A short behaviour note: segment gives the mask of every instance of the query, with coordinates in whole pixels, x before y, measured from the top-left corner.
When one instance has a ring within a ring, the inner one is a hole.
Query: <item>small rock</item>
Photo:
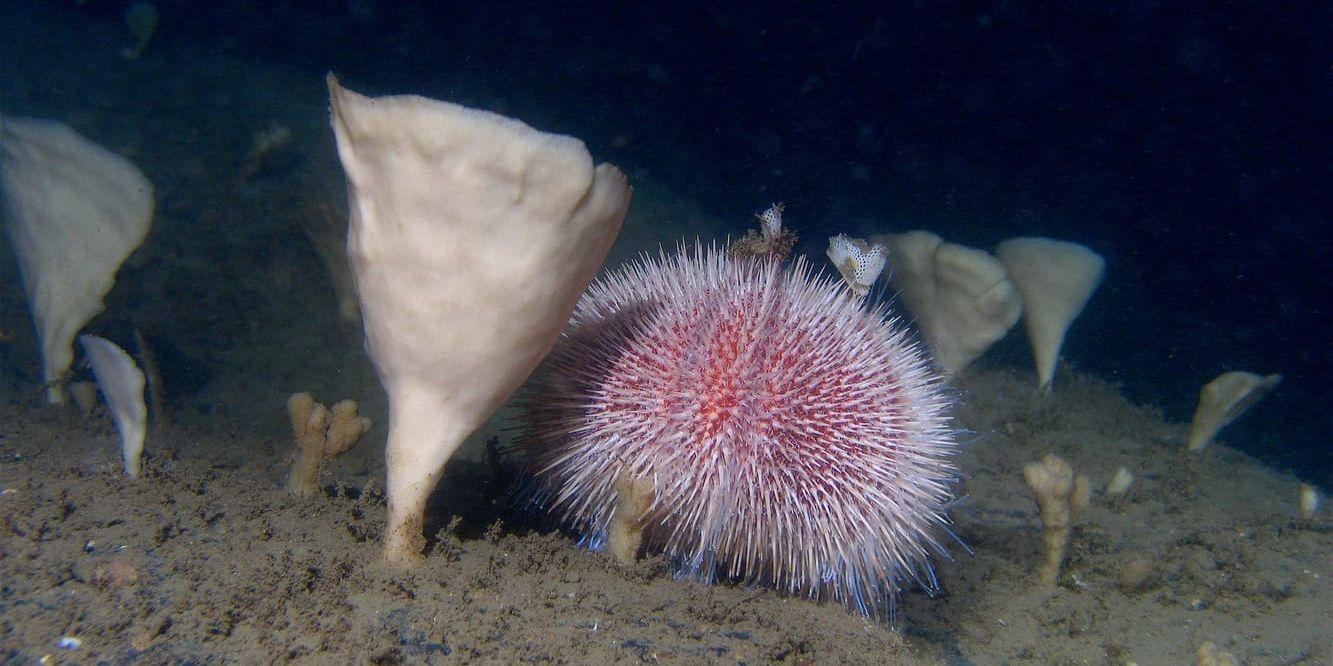
[[[121,557],[98,565],[95,569],[90,582],[99,589],[105,591],[115,591],[127,587],[136,583],[140,576],[138,568]]]
[[[1119,579],[1120,587],[1125,594],[1132,594],[1143,591],[1153,582],[1156,572],[1155,562],[1149,557],[1138,557],[1131,561],[1122,569]]]

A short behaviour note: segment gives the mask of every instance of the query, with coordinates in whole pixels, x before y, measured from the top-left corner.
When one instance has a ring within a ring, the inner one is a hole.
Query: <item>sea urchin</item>
[[[647,548],[664,551],[687,574],[709,579],[717,574],[773,586],[792,594],[833,598],[866,614],[877,610],[905,576],[934,587],[927,556],[943,552],[935,536],[946,521],[954,446],[946,414],[947,401],[923,354],[882,307],[869,309],[841,283],[815,274],[802,259],[789,269],[774,259],[729,257],[725,252],[697,247],[672,256],[646,257],[595,282],[579,302],[568,329],[541,375],[526,408],[533,430],[522,445],[532,471],[553,508],[593,543],[601,542],[617,508],[617,494],[630,478],[651,489],[651,501],[639,522]]]

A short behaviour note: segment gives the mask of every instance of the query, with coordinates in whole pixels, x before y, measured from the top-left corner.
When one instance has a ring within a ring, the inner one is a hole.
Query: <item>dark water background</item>
[[[486,108],[586,140],[595,157],[656,178],[726,219],[742,220],[780,199],[807,252],[819,254],[828,235],[930,229],[955,242],[987,248],[1016,235],[1043,235],[1085,243],[1108,259],[1107,279],[1070,336],[1063,355],[1078,368],[1119,382],[1131,400],[1158,405],[1175,421],[1188,421],[1200,386],[1226,369],[1284,373],[1284,385],[1222,436],[1228,443],[1327,486],[1333,485],[1330,323],[1330,159],[1333,155],[1333,4],[1312,2],[1170,3],[1163,2],[775,3],[412,3],[362,2],[158,2],[164,28],[214,50],[261,57],[320,76],[332,69],[350,87],[366,94],[416,93]],[[119,21],[127,3],[93,2],[73,10]],[[995,351],[1003,361],[1029,364],[1020,335]]]

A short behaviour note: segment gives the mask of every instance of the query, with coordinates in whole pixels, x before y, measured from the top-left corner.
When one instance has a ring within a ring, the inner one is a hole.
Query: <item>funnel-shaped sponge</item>
[[[130,355],[121,348],[108,340],[93,335],[81,335],[79,339],[122,440],[122,455],[126,472],[130,477],[138,477],[141,469],[141,458],[146,435],[147,411],[144,397],[145,377]]]
[[[368,98],[345,89],[331,75],[328,80],[339,155],[347,177],[350,208],[348,252],[360,299],[368,351],[389,397],[390,417],[387,451],[389,515],[384,555],[392,562],[419,558],[425,504],[446,462],[462,441],[492,415],[548,353],[618,233],[631,197],[624,175],[612,165],[594,165],[583,143],[570,137],[547,134],[503,116],[415,96]]]
[[[943,242],[937,235],[923,230],[874,238],[889,247],[889,261],[892,267],[890,280],[903,304],[913,316],[926,342],[932,348],[937,365],[949,374],[960,372],[1011,329],[1021,315],[1021,299],[997,259],[983,251]]]
[[[1225,372],[1203,387],[1190,430],[1188,445],[1189,451],[1198,451],[1206,447],[1220,429],[1242,414],[1278,385],[1282,378],[1279,374],[1264,376],[1242,371]]]
[[[1044,238],[1014,238],[999,244],[996,253],[1023,298],[1024,317],[1036,363],[1039,387],[1042,392],[1049,392],[1059,354],[1068,328],[1081,312],[1103,277],[1105,260],[1083,245]]]
[[[48,402],[64,403],[63,378],[73,359],[73,341],[79,330],[104,307],[102,300],[114,283],[115,273],[126,258],[143,242],[151,223],[153,208],[153,186],[130,161],[89,141],[62,123],[40,119],[0,117],[0,180],[3,184],[7,231],[15,251],[41,346]]]

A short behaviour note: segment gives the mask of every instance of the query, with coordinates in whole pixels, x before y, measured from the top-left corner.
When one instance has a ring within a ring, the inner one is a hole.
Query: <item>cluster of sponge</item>
[[[1043,238],[1017,238],[1000,243],[995,254],[943,241],[938,235],[923,230],[874,237],[889,250],[893,272],[889,278],[904,306],[910,312],[942,371],[956,375],[1007,334],[1020,318],[1024,316],[1036,363],[1040,391],[1050,391],[1059,352],[1067,332],[1103,279],[1105,259],[1080,244]]]

